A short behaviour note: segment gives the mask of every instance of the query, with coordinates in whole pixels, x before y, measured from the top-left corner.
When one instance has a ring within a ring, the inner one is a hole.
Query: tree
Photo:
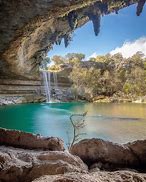
[[[79,66],[78,67],[74,66],[72,71],[70,75],[70,78],[73,82],[74,83],[74,87],[78,90],[78,93],[81,93],[83,95],[85,94],[86,95],[90,97],[91,97],[95,96],[100,88],[98,80],[99,80],[100,74],[100,70],[98,69],[96,69],[92,67],[88,69],[89,68],[83,68]]]
[[[81,131],[85,126],[85,117],[87,114],[87,112],[86,112],[82,114],[73,114],[70,116],[70,120],[73,130],[73,135],[72,140],[69,144],[68,148],[70,149],[73,145],[81,139],[80,137],[83,135],[84,135],[86,134],[81,132]]]
[[[85,55],[81,53],[69,53],[65,56],[66,62],[66,63],[74,65],[74,64],[79,63],[84,59],[85,59]]]
[[[127,77],[127,78],[126,82],[124,86],[124,91],[126,86],[126,89],[128,84],[128,88],[130,88],[127,92],[133,95],[135,95],[140,96],[145,95],[146,91],[146,74],[143,69],[139,67],[136,67],[132,69],[130,74]]]
[[[62,56],[54,55],[51,60],[57,65],[62,64],[64,64],[64,58]]]
[[[94,62],[96,61],[96,58],[95,57],[91,57],[89,60],[89,61]]]
[[[105,62],[106,61],[106,57],[104,56],[96,56],[95,61],[98,62]]]
[[[139,52],[138,52],[131,57],[131,62],[132,66],[137,66],[143,68],[144,64],[143,66],[143,55],[144,57],[143,53]]]
[[[114,61],[119,63],[123,61],[124,58],[123,57],[121,53],[117,53],[115,54],[112,56],[111,56],[114,60]]]
[[[92,62],[91,59],[83,64],[74,65],[71,74],[70,72],[70,77],[73,83],[73,86],[77,92],[79,96],[85,97],[88,100],[93,100],[91,99],[97,96],[102,95],[110,97],[114,95],[114,94],[121,95],[121,91],[127,98],[126,94],[131,94],[131,96],[144,96],[146,93],[146,60],[141,52],[137,52],[136,54],[129,58],[125,58],[120,54],[110,55],[108,54],[104,56],[97,56]],[[74,57],[71,55],[67,56],[70,57]]]

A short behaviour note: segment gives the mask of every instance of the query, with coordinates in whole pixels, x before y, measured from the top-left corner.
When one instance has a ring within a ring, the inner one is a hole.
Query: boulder
[[[87,172],[87,167],[82,161],[82,160],[77,157],[72,155],[67,152],[59,151],[38,151],[14,148],[10,147],[0,146],[0,181],[7,182],[29,182],[35,179],[44,175],[50,175],[63,174],[69,172],[77,172],[81,173],[83,172]]]
[[[137,158],[138,159],[140,164],[140,168],[146,168],[146,140],[137,140],[137,141],[130,143],[129,143],[124,146],[127,146],[131,151],[134,155],[136,159]]]
[[[20,148],[29,149],[39,149],[43,150],[58,151],[63,151],[64,149],[64,143],[61,139],[54,137],[43,137],[39,135],[35,135],[30,133],[23,132],[21,131],[11,130],[0,128],[0,145],[6,145]]]
[[[146,174],[142,174],[129,171],[118,171],[114,172],[99,172],[86,174],[76,173],[71,173],[62,175],[48,176],[44,176],[40,178],[33,181],[34,182],[145,182],[146,180]]]
[[[74,145],[72,147],[70,150],[71,153],[80,157],[89,167],[93,168],[94,164],[100,164],[100,169],[113,170],[120,168],[129,168],[133,169],[144,170],[146,167],[143,166],[146,164],[146,141],[139,141],[132,143],[121,145],[106,141],[99,139],[85,139]]]

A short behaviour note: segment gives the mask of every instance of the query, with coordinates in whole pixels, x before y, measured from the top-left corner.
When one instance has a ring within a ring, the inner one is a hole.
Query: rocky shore
[[[23,96],[8,96],[4,95],[6,96],[2,95],[4,96],[0,96],[0,106],[7,105],[21,104],[24,103],[22,104],[27,103],[38,103],[46,101],[46,98],[44,96],[36,95],[31,95],[25,96],[27,95]]]
[[[136,97],[137,96],[128,95],[124,95],[118,96],[120,95],[114,95],[110,97],[104,96],[100,95],[102,96],[98,96],[90,99],[91,102],[96,103],[146,103],[146,96]]]
[[[46,138],[41,136],[14,130],[8,130],[1,128],[0,131],[0,181],[5,182],[28,182],[32,181],[37,182],[104,182],[142,182],[146,181],[146,151],[146,140],[138,141],[122,145],[117,144],[99,139],[89,139],[83,140],[73,146],[69,151],[65,150],[63,142],[61,139],[53,137]]]
[[[141,182],[146,181],[146,175],[144,174],[137,173],[130,171],[119,171],[113,172],[99,171],[101,172],[88,173],[84,174],[78,173],[69,173],[62,175],[45,176],[37,179],[32,182]]]

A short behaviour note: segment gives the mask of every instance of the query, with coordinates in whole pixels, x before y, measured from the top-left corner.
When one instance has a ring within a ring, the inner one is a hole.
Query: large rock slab
[[[140,168],[146,168],[146,140],[139,140],[131,143],[129,143],[124,146],[127,146],[138,160],[139,160]]]
[[[87,167],[82,161],[82,160],[77,157],[72,155],[67,152],[59,151],[41,151],[27,150],[15,148],[10,147],[0,146],[0,181],[5,182],[29,182],[35,179],[44,175],[50,175],[63,174],[69,172],[87,172]]]
[[[0,145],[6,145],[20,148],[29,149],[38,149],[54,151],[63,151],[64,149],[64,143],[61,139],[54,137],[43,137],[39,135],[35,135],[33,134],[20,131],[16,130],[11,130],[0,128]]]
[[[106,141],[99,139],[85,139],[76,144],[71,148],[70,152],[75,155],[79,156],[88,166],[92,168],[94,167],[98,167],[101,169],[107,169],[114,170],[118,168],[131,168],[135,169],[142,170],[146,169],[146,165],[145,167],[146,161],[146,141],[138,141],[133,143],[129,143],[124,145],[121,145]]]
[[[86,174],[74,173],[61,175],[49,176],[44,176],[40,178],[33,181],[34,182],[145,182],[146,180],[146,174],[142,174],[128,171],[117,171],[115,172],[99,172]]]

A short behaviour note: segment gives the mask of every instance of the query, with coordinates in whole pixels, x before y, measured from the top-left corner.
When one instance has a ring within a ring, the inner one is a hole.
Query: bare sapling
[[[80,140],[81,140],[81,136],[87,134],[85,133],[84,133],[80,130],[84,130],[83,129],[85,126],[85,117],[87,114],[87,112],[82,113],[84,114],[73,114],[70,116],[70,120],[73,130],[73,136],[71,142],[68,143],[68,148],[70,149],[74,144]]]

